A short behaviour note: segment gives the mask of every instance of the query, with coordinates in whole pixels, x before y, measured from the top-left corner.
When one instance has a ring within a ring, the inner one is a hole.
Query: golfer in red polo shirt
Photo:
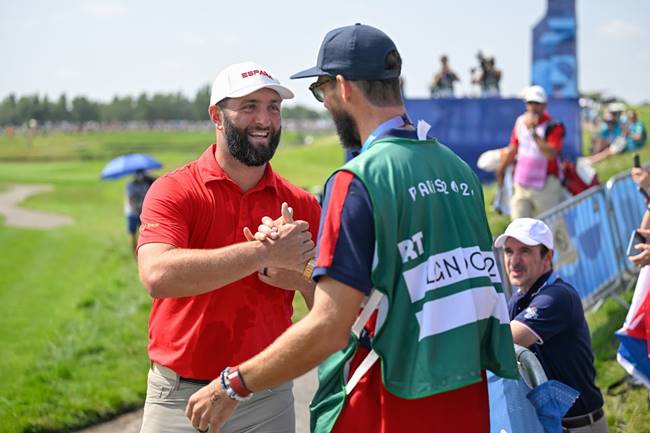
[[[214,80],[208,112],[216,130],[216,141],[198,159],[158,179],[149,190],[143,207],[141,233],[137,250],[140,277],[153,299],[149,327],[148,353],[152,362],[141,432],[196,432],[184,414],[187,402],[192,394],[218,376],[226,366],[236,365],[261,351],[291,325],[293,293],[299,290],[309,307],[313,299],[314,283],[302,274],[311,274],[308,260],[314,255],[314,241],[320,216],[320,207],[313,196],[288,182],[273,171],[269,163],[279,143],[281,128],[281,101],[294,96],[267,68],[250,62],[229,66]],[[259,393],[239,406],[233,417],[224,427],[225,432],[294,431],[293,385],[289,382]],[[246,227],[256,228],[267,214],[287,221],[272,241],[254,240]]]

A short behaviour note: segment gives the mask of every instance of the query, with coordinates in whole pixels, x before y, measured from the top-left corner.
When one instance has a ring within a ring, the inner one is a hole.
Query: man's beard
[[[332,110],[332,117],[336,127],[338,135],[344,148],[347,149],[357,149],[361,148],[360,134],[356,123],[350,114],[343,110],[337,111]]]
[[[269,140],[268,144],[255,145],[249,142],[248,137],[248,132],[254,130],[265,130],[261,128],[249,127],[242,129],[238,128],[224,115],[223,122],[227,145],[232,156],[245,165],[258,167],[263,165],[272,159],[280,141],[281,127],[276,131],[271,127],[264,129],[269,132]]]

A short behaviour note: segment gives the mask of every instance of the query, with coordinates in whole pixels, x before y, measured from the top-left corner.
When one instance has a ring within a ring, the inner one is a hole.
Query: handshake
[[[311,280],[311,273],[313,269],[313,258],[315,254],[315,244],[311,236],[308,222],[301,220],[294,220],[292,210],[285,201],[281,207],[281,216],[275,220],[265,215],[254,234],[248,227],[244,227],[244,235],[247,241],[254,242],[259,242],[268,266],[264,267],[257,272],[260,280],[273,286],[289,290],[298,290],[304,293],[303,289],[314,289]]]

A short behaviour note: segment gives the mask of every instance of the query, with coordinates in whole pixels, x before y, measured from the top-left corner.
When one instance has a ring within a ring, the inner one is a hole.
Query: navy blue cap
[[[335,29],[327,33],[320,47],[316,66],[292,75],[291,79],[311,77],[323,75],[332,76],[339,74],[349,80],[385,80],[399,77],[401,71],[399,69],[385,70],[385,57],[392,51],[397,49],[394,43],[385,33],[378,29],[370,26],[358,24]]]

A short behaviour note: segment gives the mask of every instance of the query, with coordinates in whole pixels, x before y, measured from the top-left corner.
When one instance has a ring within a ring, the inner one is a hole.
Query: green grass
[[[632,167],[632,153],[623,153],[621,154],[612,156],[603,162],[595,166],[601,184],[605,184],[608,179],[617,174],[624,172],[628,172]],[[494,236],[503,233],[509,222],[508,218],[491,212],[490,205],[496,192],[496,188],[495,184],[484,185],[486,209],[491,230]],[[650,127],[650,107],[642,107],[637,110],[640,119],[644,122],[646,127]],[[650,163],[650,143],[648,143],[638,152],[641,158],[642,164],[646,164]],[[585,128],[583,131],[583,152],[588,151],[591,141],[592,133]]]
[[[78,137],[53,134],[51,144],[33,143],[33,147],[54,162],[0,162],[0,191],[15,183],[42,183],[55,185],[54,192],[33,196],[24,203],[25,207],[62,213],[73,217],[76,222],[72,226],[43,231],[0,226],[2,257],[0,261],[0,343],[2,347],[0,370],[3,380],[0,390],[0,432],[66,431],[88,425],[142,405],[146,388],[147,358],[147,327],[150,299],[139,283],[135,261],[130,251],[122,209],[122,192],[126,181],[99,181],[99,173],[112,152],[105,151],[120,134],[110,133],[104,142],[101,134],[92,134],[87,144],[94,156],[83,161],[73,159]],[[342,154],[334,140],[317,141],[308,148],[283,146],[274,160],[274,167],[282,174],[303,186],[319,185],[341,161]],[[209,135],[200,144],[194,135],[170,134],[170,141],[162,143],[164,136],[148,137],[145,133],[121,134],[122,139],[160,144],[166,151],[152,153],[162,161],[167,169],[179,166],[197,157],[212,140]],[[13,144],[0,142],[0,147],[9,154],[24,145],[14,140]],[[296,317],[304,316],[306,309],[302,300],[296,297]],[[194,139],[197,143],[175,150],[175,143],[191,143]],[[134,151],[124,144],[121,151]]]
[[[603,393],[605,400],[605,411],[608,417],[610,433],[650,433],[650,412],[648,408],[648,389],[644,387],[633,388],[626,385],[616,391],[616,395],[607,395],[607,387],[625,376],[625,372],[615,359],[619,341],[612,334],[621,327],[628,310],[611,298],[606,300],[598,310],[588,312],[587,317],[592,337],[592,345],[595,357],[595,364],[597,372],[596,382]],[[622,295],[629,302],[632,296],[632,292],[627,292]]]
[[[624,387],[620,395],[607,395],[606,390],[608,386],[625,376],[625,372],[616,360],[616,352],[618,348],[618,341],[613,335],[622,325],[628,310],[612,299],[607,299],[599,309],[588,312],[587,317],[592,337],[592,343],[597,373],[596,382],[605,396],[605,408],[608,418],[610,433],[650,433],[650,412],[648,404],[648,391],[645,387],[637,388]],[[595,167],[602,185],[614,175],[631,170],[632,164],[632,154],[624,153],[611,157]],[[504,231],[509,221],[506,217],[489,212],[489,206],[485,206],[493,235],[498,235]],[[646,107],[638,110],[639,118],[650,127],[650,108]],[[639,151],[642,163],[650,163],[650,143]],[[495,185],[484,186],[486,203],[490,203],[496,191]],[[584,129],[583,134],[583,149],[588,150],[592,134]],[[626,292],[622,295],[629,303],[633,292]]]
[[[621,172],[630,170],[632,166],[632,153],[623,153],[609,158],[605,161],[595,166],[602,184],[612,176]],[[650,107],[642,107],[637,110],[639,119],[645,123],[647,129],[650,128]],[[647,143],[638,153],[640,154],[642,163],[645,164],[650,163],[650,143]],[[591,132],[585,129],[583,132],[583,151],[587,152],[592,135]]]
[[[75,218],[74,226],[44,231],[0,227],[0,244],[4,253],[0,265],[0,339],[3,348],[0,369],[4,378],[0,393],[0,431],[8,432],[65,430],[84,425],[140,405],[143,397],[143,379],[133,371],[146,371],[146,322],[150,301],[138,285],[136,269],[123,232],[120,212],[121,192],[118,185],[101,184],[97,181],[95,164],[65,162],[42,164],[0,164],[0,182],[51,183],[56,187],[54,192],[30,198],[25,206],[64,213]]]
[[[88,425],[142,405],[146,388],[147,354],[147,322],[150,300],[138,280],[136,265],[130,252],[122,209],[122,193],[125,181],[100,182],[99,173],[106,162],[116,154],[139,151],[150,153],[162,161],[167,171],[197,157],[213,139],[213,133],[151,132],[102,132],[93,133],[36,135],[31,141],[17,135],[12,140],[0,135],[0,192],[13,183],[43,183],[55,185],[55,191],[29,198],[24,206],[71,215],[76,222],[71,226],[46,231],[12,228],[0,224],[0,342],[2,349],[0,360],[0,431],[10,433],[67,431]],[[310,146],[295,146],[298,137],[285,133],[283,144],[273,162],[273,167],[285,177],[304,188],[320,185],[342,161],[342,153],[334,136],[321,136]],[[614,359],[617,345],[611,333],[621,325],[626,311],[609,299],[601,309],[589,314],[598,371],[598,384],[604,388],[624,374]],[[610,431],[649,432],[650,421],[643,390],[635,389],[618,396],[606,397],[606,407],[610,421]],[[632,156],[625,154],[611,159],[598,168],[601,180],[630,167]],[[487,211],[494,236],[504,231],[508,220]],[[302,317],[307,311],[298,296],[295,304],[295,319]],[[490,203],[495,190],[493,186],[485,186],[486,203]],[[650,146],[642,151],[643,162],[650,162]],[[650,124],[650,110],[640,113],[646,124]]]
[[[195,155],[203,151],[208,144],[214,141],[214,132],[210,130],[189,132],[177,131],[110,131],[66,133],[58,132],[44,132],[17,134],[10,138],[4,134],[0,134],[0,161],[27,161],[41,160],[45,161],[66,160],[103,160],[120,154],[141,152],[154,154],[158,156],[169,153],[181,153],[189,155]],[[304,135],[293,131],[283,131],[282,136],[281,147],[285,147],[297,145]],[[324,134],[315,134],[316,139]]]

